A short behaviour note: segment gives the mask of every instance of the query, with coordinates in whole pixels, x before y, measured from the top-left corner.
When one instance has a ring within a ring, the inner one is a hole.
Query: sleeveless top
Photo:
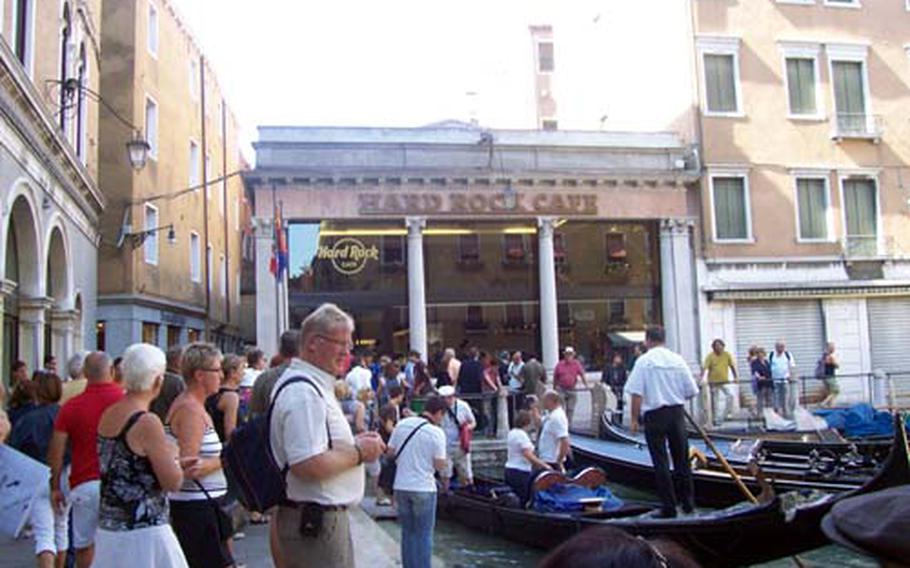
[[[224,423],[225,413],[217,407],[223,395],[227,392],[237,392],[239,390],[221,387],[218,391],[207,398],[204,405],[205,409],[212,419],[216,431],[221,441],[225,441]]]
[[[205,489],[212,498],[217,498],[226,494],[227,488],[227,483],[223,470],[219,469],[197,480],[185,478],[181,487],[178,491],[169,494],[169,498],[174,501],[190,501],[207,499],[206,495],[200,485]],[[220,459],[222,444],[218,434],[212,426],[206,425],[200,447],[198,457],[203,459],[212,458]],[[164,429],[170,439],[177,443],[177,439],[168,423]]]
[[[130,416],[117,436],[113,438],[98,435],[98,451],[100,471],[100,487],[99,528],[111,531],[126,531],[167,524],[169,520],[169,507],[166,493],[162,489],[148,458],[134,453],[129,447],[126,440],[126,434],[145,412],[139,411]]]

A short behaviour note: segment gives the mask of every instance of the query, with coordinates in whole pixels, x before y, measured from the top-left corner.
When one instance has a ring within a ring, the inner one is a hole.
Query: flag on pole
[[[269,265],[269,270],[279,282],[283,277],[284,273],[288,266],[288,252],[286,235],[281,217],[277,207],[275,213],[272,255]]]

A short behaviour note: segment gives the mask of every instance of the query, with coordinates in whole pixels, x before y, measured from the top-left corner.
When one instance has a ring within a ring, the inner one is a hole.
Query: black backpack
[[[270,422],[275,403],[284,388],[292,384],[303,382],[309,385],[324,400],[323,395],[312,379],[304,376],[297,376],[287,380],[277,389],[266,413],[255,417],[236,428],[222,450],[221,457],[224,472],[230,487],[247,510],[262,513],[286,500],[286,476],[289,466],[280,467],[272,454],[270,442]],[[327,423],[328,445],[332,448],[331,434]]]

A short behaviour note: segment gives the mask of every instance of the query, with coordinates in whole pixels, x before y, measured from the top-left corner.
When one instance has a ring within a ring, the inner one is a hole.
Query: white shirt
[[[625,393],[641,395],[642,399],[642,414],[665,406],[681,405],[700,391],[687,363],[681,356],[664,347],[654,347],[638,358],[625,386]]]
[[[510,390],[520,390],[522,386],[522,383],[520,379],[520,374],[524,364],[523,360],[518,362],[509,362],[508,371],[509,380],[508,385]]]
[[[460,426],[471,422],[475,422],[475,418],[471,409],[467,402],[456,398],[454,409],[450,408],[446,411],[443,421],[442,428],[445,433],[448,446],[458,446],[459,442]],[[452,416],[453,412],[456,416],[458,423],[456,424]]]
[[[567,416],[563,408],[560,406],[551,411],[544,420],[539,439],[539,457],[544,461],[550,463],[556,463],[559,455],[559,445],[561,438],[569,438],[569,426]]]
[[[252,388],[256,380],[262,371],[256,369],[250,368],[246,368],[239,384],[239,387],[244,388]]]
[[[446,436],[442,429],[421,417],[409,417],[400,421],[393,431],[389,440],[389,448],[397,452],[402,446],[414,429],[425,423],[411,438],[398,455],[396,475],[393,487],[395,491],[437,492],[437,487],[434,479],[435,469],[434,459],[446,459]]]
[[[533,450],[534,446],[527,432],[520,428],[514,428],[508,433],[507,444],[507,461],[504,467],[530,472],[533,464],[524,457],[523,452],[528,449]]]
[[[371,371],[360,365],[356,365],[347,373],[345,380],[354,395],[355,399],[360,391],[364,389],[368,389],[372,390],[372,375]]]
[[[354,438],[351,429],[334,394],[334,377],[309,363],[295,358],[273,388],[271,399],[275,396],[282,384],[294,376],[306,375],[317,385],[322,397],[310,386],[303,382],[292,384],[283,390],[275,403],[270,426],[270,445],[277,463],[282,467],[286,464],[296,464],[329,450],[328,437],[330,431],[333,449],[345,446],[354,447]],[[350,505],[358,503],[362,498],[364,491],[364,469],[362,465],[347,469],[331,478],[318,481],[303,481],[291,472],[287,473],[287,495],[290,500],[314,502],[326,505]]]
[[[791,369],[795,367],[795,360],[789,352],[779,353],[775,349],[769,358],[772,378],[776,380],[785,380],[790,378],[791,373]]]

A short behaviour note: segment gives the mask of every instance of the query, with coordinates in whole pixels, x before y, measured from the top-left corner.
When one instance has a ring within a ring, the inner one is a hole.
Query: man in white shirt
[[[436,472],[444,472],[447,466],[446,449],[446,435],[439,426],[447,413],[448,407],[442,398],[433,396],[427,400],[421,417],[408,417],[400,421],[393,431],[388,444],[388,454],[397,456],[397,468],[393,486],[397,506],[398,520],[401,526],[401,555],[404,568],[431,568],[436,508],[437,486],[434,476]]]
[[[780,340],[776,342],[775,349],[769,356],[769,362],[771,370],[771,376],[773,380],[774,411],[788,418],[792,417],[793,410],[788,395],[788,390],[795,390],[795,381],[792,375],[792,371],[796,365],[795,360],[790,352],[786,350],[786,344]]]
[[[657,492],[662,502],[661,511],[654,516],[660,518],[671,518],[677,516],[676,505],[678,496],[684,513],[691,513],[694,509],[694,494],[685,421],[684,403],[698,393],[698,387],[689,367],[681,356],[664,347],[665,336],[663,328],[656,327],[647,329],[646,336],[647,353],[638,358],[624,390],[632,395],[631,430],[637,432],[639,425],[639,416],[643,411],[645,435],[655,472]],[[673,464],[673,475],[671,479],[667,453],[668,445]],[[674,483],[681,494],[677,496],[674,490]]]
[[[471,432],[476,428],[476,420],[469,404],[463,400],[457,399],[454,387],[447,385],[439,388],[439,394],[444,400],[447,406],[446,413],[442,424],[442,428],[446,435],[447,447],[447,468],[443,475],[444,487],[448,489],[448,484],[457,469],[459,476],[459,484],[464,485],[473,485],[473,477],[470,448],[464,448],[461,442],[461,430],[465,429]]]
[[[266,366],[265,356],[263,351],[257,348],[251,348],[246,352],[247,366],[239,384],[239,388],[246,389],[252,389],[258,376],[265,370]]]
[[[277,464],[290,467],[286,477],[287,502],[280,505],[277,517],[280,546],[285,567],[354,566],[354,556],[347,507],[359,503],[364,492],[364,462],[376,461],[386,448],[377,432],[353,435],[334,393],[335,377],[340,374],[352,345],[353,319],[333,304],[323,304],[306,318],[302,324],[300,359],[295,358],[276,384],[272,394],[275,403],[270,425],[270,445]],[[288,386],[275,399],[283,384],[296,377],[303,377],[309,382],[297,382]]]
[[[355,363],[344,379],[347,383],[356,399],[361,390],[367,389],[372,390],[372,372],[367,368],[366,357],[362,352],[355,355]]]
[[[565,471],[565,461],[570,450],[569,427],[568,418],[564,409],[561,396],[558,392],[550,390],[545,393],[542,400],[542,405],[548,413],[543,421],[538,442],[540,459],[558,471]]]

